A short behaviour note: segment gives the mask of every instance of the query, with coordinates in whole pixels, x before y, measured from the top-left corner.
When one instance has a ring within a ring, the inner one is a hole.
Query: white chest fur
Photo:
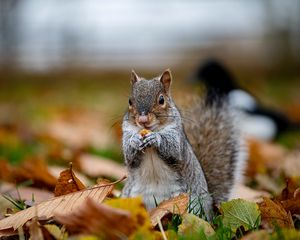
[[[157,153],[153,148],[150,148],[145,151],[141,165],[135,170],[134,175],[135,182],[131,192],[132,196],[142,195],[145,204],[148,209],[155,207],[155,201],[158,203],[173,196],[177,195],[181,192],[179,184],[177,180],[179,176],[161,159],[160,159]]]

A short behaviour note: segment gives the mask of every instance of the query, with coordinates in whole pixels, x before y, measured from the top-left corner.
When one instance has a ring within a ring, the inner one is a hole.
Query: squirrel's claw
[[[152,132],[147,134],[146,134],[144,139],[143,140],[143,145],[142,145],[145,149],[145,147],[149,147],[153,146],[158,147],[160,142],[160,135],[158,133]]]
[[[135,149],[140,151],[140,150],[144,149],[140,147],[143,145],[143,139],[139,134],[135,134],[131,136],[129,143],[131,147]]]

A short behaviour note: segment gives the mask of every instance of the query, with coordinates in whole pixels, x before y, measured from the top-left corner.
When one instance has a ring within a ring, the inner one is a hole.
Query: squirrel
[[[235,184],[241,178],[246,157],[239,135],[234,126],[234,118],[231,113],[225,95],[220,95],[216,92],[210,91],[203,100],[198,102],[188,110],[188,121],[184,122],[184,118],[176,106],[171,96],[170,88],[172,81],[171,71],[167,69],[158,77],[149,80],[139,77],[132,69],[131,78],[131,92],[128,110],[124,116],[122,124],[122,145],[125,163],[128,170],[128,178],[122,191],[122,197],[131,197],[141,195],[147,209],[152,209],[160,202],[183,193],[189,193],[192,208],[197,210],[200,215],[210,219],[212,215],[213,204],[218,204],[229,199]],[[142,129],[148,129],[146,135],[139,134]]]

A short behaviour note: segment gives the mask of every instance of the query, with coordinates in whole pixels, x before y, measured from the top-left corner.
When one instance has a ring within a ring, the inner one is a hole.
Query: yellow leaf
[[[62,231],[62,229],[60,229],[57,225],[51,224],[47,224],[42,226],[56,239],[62,240],[67,239],[68,235],[66,232]]]
[[[195,235],[199,234],[199,233],[202,229],[205,235],[206,236],[210,236],[214,235],[215,231],[214,230],[208,222],[192,214],[187,213],[183,215],[182,216],[182,222],[178,229],[178,233],[184,235]]]
[[[131,214],[132,220],[134,224],[137,228],[133,234],[131,236],[133,239],[138,236],[143,236],[143,240],[148,238],[146,237],[154,234],[149,230],[152,228],[150,220],[150,217],[148,212],[144,206],[141,197],[137,197],[135,198],[129,198],[113,199],[105,201],[105,204],[109,205],[109,206],[124,210],[126,210]]]

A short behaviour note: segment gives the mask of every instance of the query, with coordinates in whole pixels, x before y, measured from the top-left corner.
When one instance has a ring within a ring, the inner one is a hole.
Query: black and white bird
[[[294,123],[290,120],[283,113],[263,105],[250,93],[244,89],[240,87],[233,76],[227,68],[217,60],[209,60],[202,64],[196,71],[193,79],[200,81],[205,85],[208,91],[208,94],[215,92],[228,95],[229,103],[235,108],[238,115],[239,124],[243,132],[247,135],[264,140],[273,140],[284,131],[296,129],[300,129],[300,123]]]

